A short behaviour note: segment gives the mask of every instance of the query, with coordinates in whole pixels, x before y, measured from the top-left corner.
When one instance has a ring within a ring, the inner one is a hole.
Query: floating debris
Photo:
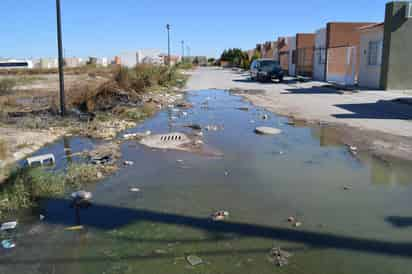
[[[134,165],[134,162],[132,161],[124,161],[124,165],[126,166],[130,166]]]
[[[176,107],[181,108],[186,108],[184,109],[192,108],[193,106],[192,104],[185,102],[181,103],[176,104]]]
[[[293,256],[292,254],[288,252],[283,250],[279,247],[275,247],[271,249],[269,255],[270,260],[278,266],[281,267],[288,265],[289,261],[289,258]]]
[[[220,125],[221,126],[217,125],[209,125],[204,128],[208,131],[214,131],[223,130],[224,128],[224,127]]]
[[[147,136],[151,135],[151,131],[149,130],[145,131],[147,132],[141,133],[135,133],[125,134],[124,133],[123,138],[127,140],[134,139],[138,139],[143,138]]]
[[[200,130],[203,128],[198,124],[189,124],[191,125],[187,125],[184,127],[190,128],[194,130]]]
[[[84,226],[80,225],[78,226],[73,226],[65,228],[66,231],[74,231],[83,230],[84,228]]]
[[[239,107],[235,109],[239,110],[244,111],[249,111],[249,107]]]
[[[229,212],[227,211],[221,210],[219,211],[218,211],[212,214],[211,217],[213,221],[222,221],[226,219],[228,216],[229,218]]]
[[[36,157],[31,157],[27,158],[27,163],[30,167],[34,165],[38,165],[42,166],[46,164],[55,164],[55,158],[53,154],[43,154],[45,155],[34,156]]]
[[[1,244],[4,249],[11,249],[15,247],[16,245],[14,241],[10,239],[6,240],[3,240],[1,243]]]
[[[229,176],[229,171],[225,171],[224,174],[225,176]]]
[[[345,190],[351,190],[352,188],[352,186],[351,185],[347,185],[342,188]]]
[[[7,222],[2,224],[0,228],[1,232],[2,231],[12,230],[15,229],[18,223],[17,221],[13,221],[11,222]]]
[[[255,129],[255,133],[259,134],[268,135],[276,135],[281,133],[282,131],[279,129],[271,127],[258,127]]]
[[[82,191],[73,192],[71,195],[72,198],[76,200],[91,200],[92,198],[92,193],[90,192],[85,191],[81,190]]]
[[[301,224],[303,223],[296,221],[293,226],[295,227],[299,227],[303,225]]]
[[[202,264],[203,262],[203,260],[199,257],[195,255],[190,255],[186,257],[187,262],[192,266],[196,266]]]
[[[131,192],[140,192],[141,190],[140,189],[136,187],[133,187],[128,190]]]
[[[270,117],[266,114],[265,114],[261,116],[261,119],[264,120],[268,120],[269,118]]]

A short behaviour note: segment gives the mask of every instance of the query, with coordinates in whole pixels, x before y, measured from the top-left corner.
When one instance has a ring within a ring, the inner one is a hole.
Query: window
[[[368,59],[368,65],[372,66],[381,64],[382,50],[382,41],[371,41],[369,42]]]

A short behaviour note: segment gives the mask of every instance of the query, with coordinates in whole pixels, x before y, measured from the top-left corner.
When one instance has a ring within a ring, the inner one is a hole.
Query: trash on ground
[[[1,231],[11,230],[15,229],[18,223],[17,221],[13,221],[11,222],[7,222],[2,224],[0,228]]]
[[[226,170],[224,174],[225,176],[229,176],[229,171]]]
[[[45,216],[41,214],[39,216],[39,220],[42,221],[45,219]]]
[[[218,211],[212,214],[211,217],[213,221],[222,221],[226,219],[228,216],[229,218],[229,213],[230,212],[221,210],[219,211]]]
[[[132,161],[124,161],[124,165],[126,166],[130,166],[134,165],[134,162]]]
[[[80,225],[78,226],[73,226],[65,228],[66,231],[74,231],[83,230],[84,228],[84,226]]]
[[[292,223],[295,222],[296,218],[292,216],[291,216],[289,217],[288,218],[288,222]]]
[[[279,247],[275,247],[271,249],[269,255],[269,259],[278,266],[281,267],[289,264],[289,258],[293,256],[292,254],[288,252],[283,250]]]
[[[189,124],[191,125],[187,125],[184,127],[190,128],[194,130],[200,130],[203,128],[198,124]]]
[[[193,106],[192,104],[185,102],[181,103],[176,104],[176,107],[181,108],[186,108],[184,109],[192,108]]]
[[[192,266],[196,266],[203,263],[203,260],[199,257],[195,255],[190,255],[186,257],[187,262]]]
[[[10,249],[15,247],[16,245],[13,240],[9,239],[7,240],[3,240],[1,243],[2,247],[5,249]]]
[[[53,154],[43,154],[45,155],[41,155],[27,158],[27,162],[30,167],[37,164],[42,166],[46,164],[55,164],[55,158]]]
[[[195,136],[199,137],[203,137],[204,135],[202,131],[198,132],[197,133],[196,131]]]
[[[133,187],[129,189],[131,193],[132,192],[140,192],[140,189],[136,187]]]
[[[255,133],[259,134],[268,135],[276,135],[281,133],[282,131],[279,129],[271,127],[258,127],[255,129]]]

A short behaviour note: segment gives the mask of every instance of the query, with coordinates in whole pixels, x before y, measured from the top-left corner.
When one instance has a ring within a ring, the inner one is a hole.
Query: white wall
[[[119,55],[119,56],[121,60],[121,65],[127,67],[132,68],[136,66],[138,61],[137,52],[133,51],[134,52],[124,52]]]
[[[326,60],[326,50],[325,52],[326,44],[326,29],[324,28],[322,29],[321,29],[316,32],[315,43],[315,51],[313,63],[313,78],[314,80],[323,81],[325,80],[325,64],[320,63],[321,54],[324,60]]]
[[[287,42],[289,46],[289,75],[291,76],[295,76],[296,69],[296,65],[292,62],[293,55],[293,51],[296,50],[296,36],[292,37],[287,37]]]
[[[380,89],[381,62],[377,65],[368,65],[369,47],[369,41],[383,41],[383,27],[381,26],[375,28],[363,31],[361,35],[360,52],[360,59],[359,82],[359,86],[367,88],[376,89]],[[382,54],[382,51],[379,52]]]

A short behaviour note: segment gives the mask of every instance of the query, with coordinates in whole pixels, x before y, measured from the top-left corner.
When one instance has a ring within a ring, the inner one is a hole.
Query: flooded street
[[[187,100],[194,105],[190,110],[169,108],[127,133],[150,131],[155,134],[174,132],[194,133],[185,125],[198,124],[203,128],[217,126],[215,130],[203,130],[204,153],[154,150],[130,140],[122,144],[123,159],[135,163],[101,182],[86,188],[93,193],[93,206],[80,212],[80,220],[83,230],[67,231],[66,227],[77,225],[74,209],[70,207],[70,198],[43,201],[42,207],[34,212],[22,212],[19,220],[21,224],[13,236],[17,245],[13,250],[0,250],[0,273],[237,273],[303,273],[360,273],[407,273],[411,269],[412,243],[411,237],[412,221],[411,198],[412,192],[412,170],[409,162],[383,160],[362,152],[355,154],[339,142],[333,127],[323,126],[310,127],[255,107],[239,97],[222,90],[204,90],[187,93]],[[66,156],[64,148],[70,148],[73,153],[92,148],[99,142],[83,138],[67,138],[40,150],[38,154],[54,152],[59,167],[76,160]],[[275,246],[292,254],[286,266],[278,267],[269,252]],[[283,130],[280,135],[257,135],[254,131],[257,126],[268,126]],[[229,211],[230,215],[224,222],[211,222],[210,215],[219,210]],[[186,260],[189,255],[199,256],[201,264],[193,266]],[[42,222],[38,218],[40,213],[46,217]],[[140,192],[131,192],[130,188],[138,188]],[[295,221],[289,222],[291,216]]]

